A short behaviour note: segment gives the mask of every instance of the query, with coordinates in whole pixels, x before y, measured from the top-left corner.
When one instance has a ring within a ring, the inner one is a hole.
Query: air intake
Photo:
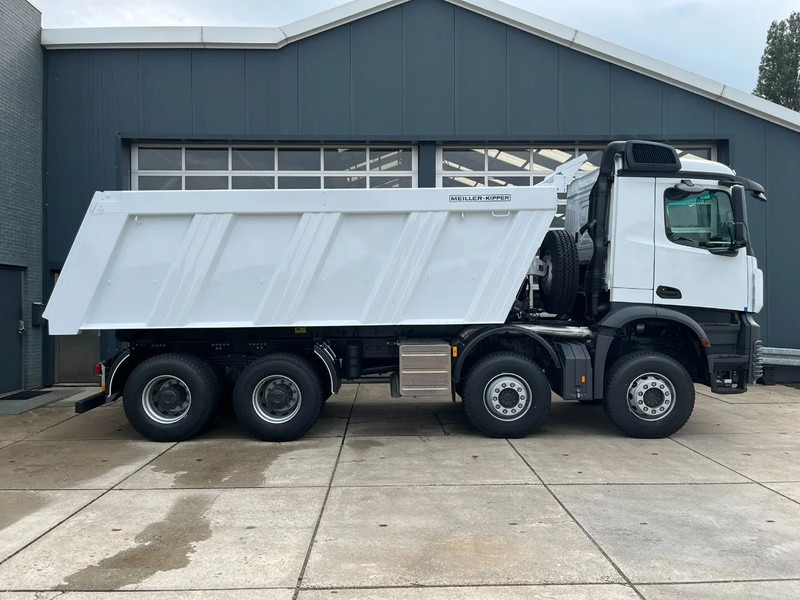
[[[678,172],[681,168],[681,164],[676,152],[671,146],[654,142],[638,141],[627,141],[625,151],[625,161],[627,169],[635,171]]]

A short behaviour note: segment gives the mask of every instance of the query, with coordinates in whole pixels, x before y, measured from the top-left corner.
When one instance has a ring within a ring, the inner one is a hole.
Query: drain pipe
[[[588,268],[584,285],[586,297],[588,315],[595,321],[599,319],[599,300],[603,285],[607,250],[606,240],[607,234],[609,198],[609,193],[614,172],[614,164],[617,156],[625,151],[626,142],[618,141],[605,146],[600,165],[598,179],[590,195],[590,201],[588,227],[593,243],[593,253]]]

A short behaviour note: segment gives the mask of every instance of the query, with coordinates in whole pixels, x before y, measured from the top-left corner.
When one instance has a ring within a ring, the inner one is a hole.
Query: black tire
[[[166,442],[184,441],[191,438],[205,428],[212,419],[221,399],[222,393],[220,378],[208,362],[196,356],[176,353],[158,355],[145,360],[136,367],[128,378],[123,391],[123,405],[127,418],[137,432],[153,441]]]
[[[504,438],[517,438],[526,436],[536,430],[543,422],[548,414],[551,402],[550,385],[543,371],[534,363],[521,355],[509,352],[500,352],[482,358],[471,367],[464,385],[464,395],[462,399],[466,415],[474,427],[489,437]],[[496,400],[493,396],[485,398],[486,390],[493,382],[497,384],[500,391]],[[521,394],[516,387],[524,382],[530,394]],[[517,410],[525,411],[518,416],[510,412]],[[503,410],[509,411],[505,416],[499,413]],[[501,395],[510,392],[504,401]],[[518,408],[521,403],[523,408]]]
[[[610,369],[606,381],[603,403],[604,410],[613,424],[628,436],[638,438],[664,438],[676,432],[688,421],[694,408],[695,392],[691,376],[678,361],[667,355],[650,351],[641,351],[619,358]],[[645,409],[649,414],[645,417],[642,413]]]
[[[239,422],[255,437],[264,441],[288,441],[297,439],[307,432],[316,421],[324,404],[324,391],[318,375],[312,365],[301,356],[281,353],[267,356],[249,365],[237,380],[233,395],[233,407]]]
[[[541,245],[539,255],[541,260],[549,264],[550,268],[547,276],[539,278],[539,288],[542,304],[545,311],[556,315],[567,314],[572,311],[578,290],[579,274],[578,253],[575,241],[569,233],[563,230],[554,230],[547,233]]]

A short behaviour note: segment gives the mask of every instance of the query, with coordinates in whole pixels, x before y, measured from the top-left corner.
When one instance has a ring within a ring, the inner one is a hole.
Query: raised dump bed
[[[81,330],[176,328],[292,327],[346,325],[492,324],[505,322],[519,288],[556,212],[557,188],[542,186],[534,188],[473,189],[211,191],[126,191],[95,193],[45,312],[51,335],[74,334]]]

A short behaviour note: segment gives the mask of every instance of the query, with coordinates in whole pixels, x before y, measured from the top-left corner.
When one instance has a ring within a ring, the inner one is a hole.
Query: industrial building
[[[493,0],[359,0],[279,28],[204,27],[40,29],[39,13],[24,0],[0,0],[0,347],[0,393],[45,384],[92,380],[91,365],[117,345],[113,337],[90,332],[57,339],[50,338],[34,304],[47,299],[95,190],[162,189],[342,188],[530,185],[542,180],[554,167],[584,152],[589,156],[588,170],[607,141],[636,138],[668,142],[681,153],[722,162],[764,185],[770,202],[749,205],[750,232],[758,260],[766,275],[766,307],[758,316],[767,346],[800,348],[800,283],[795,264],[800,192],[791,177],[800,155],[800,115],[762,99]],[[798,378],[785,369],[779,376]]]

